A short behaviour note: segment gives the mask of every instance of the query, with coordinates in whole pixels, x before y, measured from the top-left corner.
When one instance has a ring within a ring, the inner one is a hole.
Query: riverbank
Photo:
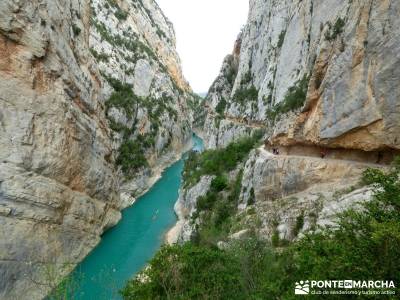
[[[159,174],[159,180],[142,196],[138,198],[134,205],[122,211],[122,219],[116,226],[105,233],[100,243],[75,270],[74,277],[79,286],[73,299],[82,300],[120,299],[118,292],[125,284],[129,280],[142,270],[164,242],[165,233],[174,226],[177,220],[173,207],[178,197],[178,193],[181,183],[181,175],[184,165],[184,156],[171,165]],[[196,147],[196,137],[189,143]]]
[[[193,139],[194,138],[190,137],[179,151],[170,151],[158,158],[154,165],[155,167],[151,168],[151,175],[147,174],[148,169],[140,174],[133,180],[126,183],[122,184],[121,189],[121,194],[120,196],[124,204],[123,209],[125,209],[131,206],[141,197],[150,190],[153,185],[160,179],[164,170],[172,165],[182,158],[184,154],[190,150],[193,146]],[[134,198],[132,195],[132,191],[136,191],[136,195]]]
[[[164,241],[166,244],[171,245],[177,243],[183,231],[186,221],[184,208],[182,204],[183,199],[182,190],[180,187],[179,193],[179,197],[176,202],[174,206],[174,210],[176,215],[178,219],[176,223],[173,227],[169,229],[165,236]],[[199,139],[196,141],[202,141],[196,145],[194,145],[194,150],[199,151],[203,151],[204,149],[203,139],[202,136],[203,132],[200,130],[193,129],[193,131]]]

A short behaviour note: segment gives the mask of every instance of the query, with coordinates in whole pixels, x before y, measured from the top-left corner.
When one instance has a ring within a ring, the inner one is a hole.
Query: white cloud
[[[246,22],[248,10],[248,0],[156,0],[166,15],[174,25],[177,37],[177,48],[182,61],[184,75],[191,85],[195,92],[206,92],[219,72],[224,57],[232,52],[234,42],[241,28]]]

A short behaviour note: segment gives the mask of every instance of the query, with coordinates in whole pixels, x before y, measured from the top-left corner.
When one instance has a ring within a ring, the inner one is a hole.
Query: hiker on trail
[[[322,149],[320,153],[322,159],[324,159],[325,158],[327,154],[326,149]]]
[[[382,151],[379,151],[378,153],[378,157],[376,163],[379,164],[380,164],[383,158],[383,154]]]

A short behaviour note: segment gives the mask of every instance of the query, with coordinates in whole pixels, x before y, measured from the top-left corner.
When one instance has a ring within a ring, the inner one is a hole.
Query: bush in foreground
[[[400,280],[400,160],[397,160],[392,170],[387,173],[378,170],[370,169],[365,172],[363,179],[366,184],[374,185],[375,195],[373,201],[364,204],[364,211],[350,210],[340,215],[336,228],[324,229],[317,233],[312,233],[285,248],[276,249],[272,245],[253,236],[243,241],[237,241],[225,250],[220,250],[210,243],[202,243],[201,238],[195,243],[163,247],[150,263],[150,268],[145,271],[146,281],[136,279],[129,282],[122,292],[124,299],[297,299],[294,293],[295,281],[306,280],[350,279],[355,280],[393,280],[397,286],[396,293],[400,292],[398,287]],[[310,298],[327,299],[343,299],[343,295],[309,295]],[[389,296],[370,295],[364,299],[394,299]],[[355,295],[345,295],[350,299],[360,299]]]
[[[240,273],[239,266],[233,257],[227,255],[222,251],[215,248],[202,248],[189,243],[181,246],[171,246],[162,248],[152,260],[149,268],[143,273],[145,280],[136,279],[128,283],[121,293],[125,299],[235,299],[241,293],[242,285],[239,275]]]

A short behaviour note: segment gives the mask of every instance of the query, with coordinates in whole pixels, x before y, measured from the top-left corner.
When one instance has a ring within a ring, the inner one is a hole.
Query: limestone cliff
[[[190,88],[182,75],[179,58],[175,49],[175,35],[172,25],[165,17],[154,0],[135,1],[131,2],[125,1],[93,0],[91,4],[92,14],[92,24],[89,42],[90,50],[95,58],[105,83],[105,90],[108,99],[105,103],[107,116],[114,131],[113,138],[113,146],[117,151],[117,164],[121,166],[123,178],[121,187],[123,199],[127,205],[148,188],[154,181],[162,167],[180,155],[184,146],[190,141],[192,118],[191,109],[198,100],[191,92]]]
[[[154,1],[96,0],[65,0],[26,1],[2,0],[0,6],[0,299],[41,299],[57,281],[60,273],[67,273],[99,242],[101,234],[119,221],[121,209],[132,203],[133,197],[147,189],[158,172],[154,167],[162,162],[166,164],[182,151],[191,133],[191,112],[188,104],[194,104],[190,89],[183,77],[175,47],[175,38],[172,26]]]
[[[265,146],[253,151],[243,168],[243,175],[240,194],[237,205],[237,223],[231,230],[231,234],[254,227],[264,236],[278,240],[294,240],[302,231],[313,230],[319,225],[333,224],[336,213],[351,207],[356,207],[357,202],[370,199],[370,189],[359,185],[360,174],[368,167],[381,167],[391,161],[400,148],[400,110],[397,83],[400,79],[399,64],[400,36],[398,15],[400,11],[400,3],[393,1],[349,1],[341,0],[323,1],[305,0],[287,1],[265,0],[250,0],[250,8],[247,23],[238,37],[232,53],[225,58],[219,75],[211,87],[206,99],[207,114],[203,129],[206,147],[210,149],[221,148],[242,137],[250,135],[258,129],[265,130]],[[180,198],[186,201],[186,205],[181,203],[179,207],[192,207],[190,216],[196,215],[192,199]],[[191,233],[183,227],[180,239]],[[201,222],[201,216],[195,220],[194,224]],[[181,191],[182,196],[191,191]],[[198,195],[189,194],[197,199]]]
[[[342,0],[326,1],[293,1],[251,0],[248,21],[237,41],[234,52],[224,63],[224,72],[209,91],[208,99],[214,109],[219,104],[221,115],[226,122],[233,118],[242,120],[249,124],[263,124],[269,128],[271,142],[288,145],[297,144],[323,145],[329,147],[369,150],[384,149],[399,149],[399,91],[394,87],[400,76],[398,68],[399,58],[396,54],[400,48],[397,13],[400,9],[400,4],[392,1],[346,1]],[[238,124],[229,128],[222,126],[220,130],[213,122],[207,121],[205,130],[209,132],[208,139],[214,140],[219,136],[226,136],[228,131],[238,132]]]

